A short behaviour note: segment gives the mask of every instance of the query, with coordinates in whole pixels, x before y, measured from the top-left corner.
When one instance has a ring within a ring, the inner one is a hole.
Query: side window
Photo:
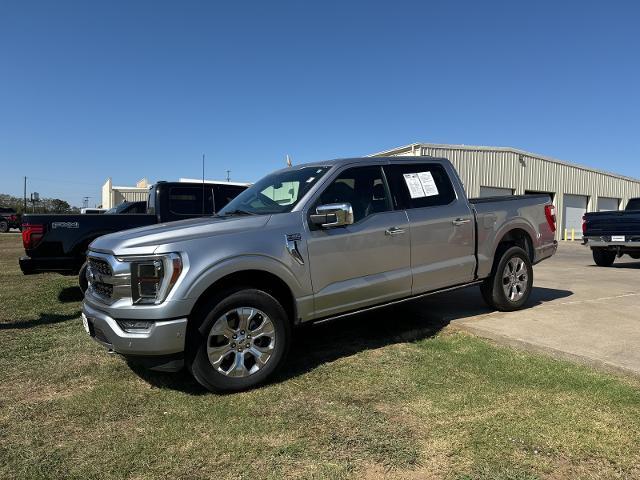
[[[172,213],[178,215],[188,215],[192,216],[205,215],[209,215],[213,214],[213,196],[211,186],[206,186],[204,189],[201,187],[171,187],[169,193],[169,208]],[[205,197],[203,206],[203,190]]]
[[[317,205],[336,203],[350,203],[353,209],[355,223],[372,214],[392,210],[384,183],[381,168],[377,166],[368,167],[356,167],[345,170],[329,185],[321,195]]]
[[[396,164],[384,166],[395,207],[401,209],[420,208],[441,205],[446,205],[452,202],[456,197],[452,183],[443,166],[436,164]]]
[[[225,206],[233,199],[243,191],[246,189],[240,186],[230,185],[223,185],[217,184],[213,186],[215,194],[215,209],[217,213],[220,210]]]

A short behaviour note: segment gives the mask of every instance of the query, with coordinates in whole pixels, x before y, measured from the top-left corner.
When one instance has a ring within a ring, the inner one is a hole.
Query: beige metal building
[[[624,209],[629,198],[640,197],[640,180],[610,173],[511,148],[478,146],[416,143],[373,154],[373,156],[392,156],[407,155],[441,157],[449,159],[458,171],[469,197],[538,193],[549,193],[556,207],[558,222],[557,239],[564,238],[566,229],[568,238],[582,239],[582,216],[586,212]]]
[[[109,209],[125,201],[133,202],[138,201],[146,201],[148,196],[149,186],[148,180],[144,178],[138,181],[135,186],[114,186],[110,176],[102,187],[102,208]]]

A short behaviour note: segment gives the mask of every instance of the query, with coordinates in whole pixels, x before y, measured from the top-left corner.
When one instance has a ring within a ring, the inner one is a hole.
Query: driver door
[[[309,253],[311,278],[313,287],[316,318],[321,318],[382,303],[411,295],[410,242],[409,226],[406,213],[392,209],[388,187],[380,166],[347,167],[320,195],[309,213],[315,213],[316,206],[333,203],[350,203],[353,209],[354,224],[332,228],[324,228],[311,225],[307,244]]]

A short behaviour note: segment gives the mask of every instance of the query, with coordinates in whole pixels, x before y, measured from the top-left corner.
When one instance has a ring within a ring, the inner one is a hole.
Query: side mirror
[[[350,203],[336,203],[332,204],[321,205],[316,208],[316,214],[310,214],[310,221],[315,225],[321,226],[323,228],[328,228],[339,227],[349,225],[354,223],[353,209]]]

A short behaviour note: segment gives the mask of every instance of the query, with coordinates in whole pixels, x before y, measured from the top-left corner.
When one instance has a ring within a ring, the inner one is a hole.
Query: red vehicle
[[[7,233],[11,229],[21,229],[21,217],[14,209],[10,208],[0,207],[0,233]]]

